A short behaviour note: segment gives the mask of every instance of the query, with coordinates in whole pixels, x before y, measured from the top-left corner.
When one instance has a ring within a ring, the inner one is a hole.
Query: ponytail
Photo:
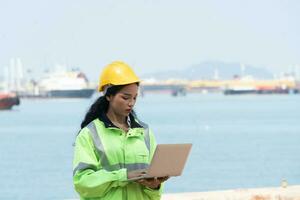
[[[105,96],[101,96],[92,104],[90,108],[86,114],[84,119],[81,124],[81,129],[88,125],[91,122],[95,119],[99,117],[102,112],[107,112],[109,104]]]

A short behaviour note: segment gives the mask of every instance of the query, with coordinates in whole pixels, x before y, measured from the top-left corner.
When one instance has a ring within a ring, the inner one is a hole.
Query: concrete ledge
[[[241,189],[221,191],[204,192],[182,193],[163,194],[162,200],[300,200],[300,184],[295,186],[288,186],[284,188],[283,187],[271,188],[246,189]]]

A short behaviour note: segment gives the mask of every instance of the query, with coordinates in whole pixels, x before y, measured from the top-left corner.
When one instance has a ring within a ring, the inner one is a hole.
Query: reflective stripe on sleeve
[[[148,163],[132,163],[128,164],[122,163],[116,163],[118,164],[111,165],[109,166],[109,170],[111,171],[118,170],[124,168],[128,169],[127,170],[127,171],[131,171],[141,169],[146,169],[150,166],[149,165]]]
[[[73,171],[73,177],[77,171],[88,169],[91,169],[96,171],[97,170],[95,166],[93,165],[81,162],[75,167],[75,169]]]

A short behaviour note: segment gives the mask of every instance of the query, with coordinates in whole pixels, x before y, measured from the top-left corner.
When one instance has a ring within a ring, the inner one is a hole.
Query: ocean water
[[[172,97],[168,95],[156,94],[146,94],[145,98],[139,98],[136,106],[136,110],[139,117],[150,125],[154,132],[158,143],[179,143],[190,142],[194,145],[182,176],[169,179],[165,185],[165,193],[221,190],[237,188],[269,187],[279,186],[282,179],[287,180],[289,185],[300,184],[300,95],[224,96],[220,94],[189,94],[184,97]],[[56,99],[44,100],[22,100],[21,105],[10,111],[0,111],[0,199],[71,199],[78,198],[72,184],[72,171],[73,143],[81,121],[93,99]]]

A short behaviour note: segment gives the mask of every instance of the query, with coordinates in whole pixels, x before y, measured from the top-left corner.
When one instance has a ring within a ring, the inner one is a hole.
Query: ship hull
[[[13,106],[21,104],[20,103],[20,101],[18,97],[16,96],[4,95],[0,95],[0,110],[8,110],[12,108]]]
[[[256,90],[238,90],[228,89],[224,91],[224,94],[227,95],[233,95],[248,94],[256,94]]]
[[[95,89],[82,89],[80,90],[52,90],[47,92],[47,97],[60,98],[90,98],[93,94],[95,91]]]

